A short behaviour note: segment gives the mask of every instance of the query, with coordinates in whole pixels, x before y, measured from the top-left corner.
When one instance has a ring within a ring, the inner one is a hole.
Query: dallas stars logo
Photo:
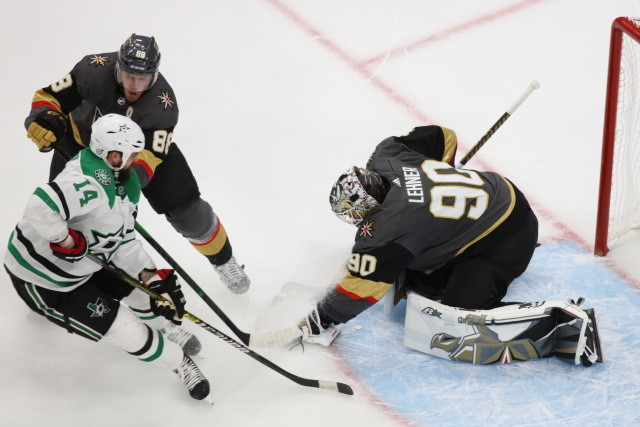
[[[95,55],[90,58],[91,61],[89,65],[101,66],[104,67],[106,63],[107,61],[108,63],[109,59],[107,56]]]
[[[97,181],[101,184],[105,186],[107,186],[111,184],[111,174],[107,171],[103,169],[99,169],[94,172],[94,175]]]
[[[88,303],[87,308],[92,312],[91,317],[104,317],[105,314],[111,311],[104,300],[98,297],[95,303]]]
[[[124,235],[124,224],[116,232],[103,234],[95,230],[91,231],[93,241],[89,246],[89,251],[106,262],[108,262],[110,258],[122,242]]]
[[[373,226],[374,222],[372,221],[370,222],[365,222],[360,229],[361,230],[360,235],[360,236],[365,238],[366,239],[368,237],[372,237],[371,231],[375,230],[374,229]]]
[[[125,124],[119,126],[119,132],[123,132],[126,133],[129,129],[130,131],[130,127]]]
[[[168,91],[164,91],[159,94],[161,95],[156,95],[156,96],[160,101],[160,103],[164,105],[164,107],[165,111],[168,107],[173,108],[173,104],[175,103],[170,96]]]

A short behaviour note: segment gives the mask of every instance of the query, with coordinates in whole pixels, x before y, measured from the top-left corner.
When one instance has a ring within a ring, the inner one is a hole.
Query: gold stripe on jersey
[[[77,144],[83,146],[83,147],[87,147],[88,146],[84,144],[81,139],[80,133],[76,124],[71,114],[70,113],[69,118],[69,123],[70,121],[73,137],[74,139]]]
[[[337,291],[353,299],[363,299],[375,303],[379,301],[387,292],[392,285],[385,282],[377,282],[357,277],[350,274],[347,274],[337,287]]]
[[[41,90],[36,91],[32,100],[32,104],[36,103],[40,103],[44,102],[49,103],[55,106],[58,112],[62,112],[62,107],[58,100],[52,95],[46,92],[42,88]]]
[[[488,235],[506,220],[512,212],[514,208],[516,201],[515,192],[512,185],[508,180],[501,176],[500,177],[506,184],[509,189],[511,201],[508,207],[504,213],[494,224],[473,240],[465,245],[457,252],[455,256],[457,256],[464,252],[467,248]]]
[[[218,221],[218,226],[209,240],[203,243],[190,242],[194,247],[197,251],[206,256],[217,255],[221,251],[225,244],[227,240],[227,235],[226,231],[221,222]]]
[[[448,163],[452,162],[457,148],[457,137],[456,132],[452,130],[444,127],[441,127],[444,137],[443,157],[442,161]]]
[[[162,163],[162,160],[154,155],[152,152],[146,149],[144,149],[138,153],[138,162],[141,161],[145,163],[145,169],[150,169],[152,175],[155,174],[155,170],[160,163]]]

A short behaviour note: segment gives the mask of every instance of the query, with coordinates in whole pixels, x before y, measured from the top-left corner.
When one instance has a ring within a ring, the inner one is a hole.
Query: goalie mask
[[[367,214],[380,205],[383,200],[389,188],[385,179],[375,172],[353,166],[343,173],[339,178],[332,188],[330,195],[330,202],[331,208],[338,218],[347,223],[355,225],[359,224]]]
[[[90,144],[90,148],[93,153],[104,160],[108,167],[115,171],[119,171],[125,165],[132,154],[140,152],[144,148],[145,140],[144,135],[139,125],[129,118],[118,114],[108,114],[101,117],[93,123]],[[107,154],[112,151],[121,152],[122,158],[121,166],[115,167],[106,160]]]

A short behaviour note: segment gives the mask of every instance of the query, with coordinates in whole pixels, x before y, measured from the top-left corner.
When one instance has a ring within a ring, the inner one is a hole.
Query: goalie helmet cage
[[[630,231],[640,226],[640,19],[624,17],[620,17],[613,20],[611,32],[603,137],[598,205],[594,251],[595,255],[603,256]]]

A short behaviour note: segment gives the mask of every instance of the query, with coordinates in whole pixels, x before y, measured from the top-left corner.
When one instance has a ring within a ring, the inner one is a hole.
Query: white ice
[[[50,156],[38,153],[23,128],[33,92],[65,75],[84,54],[114,51],[131,32],[156,36],[162,52],[162,71],[175,89],[181,113],[174,139],[189,160],[204,195],[225,224],[236,255],[254,281],[250,292],[239,297],[224,290],[210,265],[143,202],[139,220],[242,330],[251,331],[294,322],[340,274],[350,251],[354,230],[336,220],[327,206],[328,190],[340,172],[352,165],[363,165],[372,148],[385,137],[402,134],[421,124],[439,124],[456,130],[460,141],[459,157],[471,148],[534,78],[542,84],[468,165],[472,169],[498,171],[511,179],[528,195],[541,222],[542,243],[574,242],[533,263],[529,274],[514,284],[514,292],[534,298],[572,297],[592,268],[602,268],[622,284],[596,288],[592,281],[584,288],[600,311],[611,360],[593,371],[546,361],[494,367],[463,366],[412,352],[406,360],[411,370],[396,362],[407,355],[394,331],[401,331],[401,313],[386,317],[368,314],[350,327],[334,348],[258,349],[263,356],[301,377],[347,382],[355,388],[354,397],[297,385],[192,324],[185,325],[204,342],[204,358],[196,360],[213,384],[214,407],[192,400],[172,373],[144,365],[119,350],[72,336],[29,311],[16,295],[6,274],[0,278],[0,426],[95,426],[212,425],[237,426],[326,426],[459,425],[477,410],[477,424],[510,425],[515,416],[521,425],[631,425],[640,423],[640,373],[636,363],[638,311],[633,304],[620,313],[615,304],[639,300],[638,240],[602,259],[591,256],[594,235],[610,25],[617,16],[640,16],[639,0],[339,1],[335,0],[149,1],[98,3],[62,0],[5,3],[0,21],[2,99],[0,115],[4,152],[0,226],[5,240],[20,217],[29,193],[46,180]],[[187,286],[188,309],[227,333],[226,327]],[[416,389],[394,397],[409,382],[408,373],[426,378]],[[520,395],[511,399],[501,377],[521,383]],[[412,414],[397,405],[397,396],[423,409]],[[584,385],[590,393],[557,393],[569,380],[573,391]],[[441,400],[425,399],[424,383],[438,390]],[[588,406],[593,410],[584,418],[570,412]],[[550,393],[534,377],[547,376]],[[357,333],[370,333],[368,340],[350,340]],[[272,306],[277,295],[289,298]],[[578,268],[561,270],[566,263]],[[548,268],[558,275],[543,275]]]

